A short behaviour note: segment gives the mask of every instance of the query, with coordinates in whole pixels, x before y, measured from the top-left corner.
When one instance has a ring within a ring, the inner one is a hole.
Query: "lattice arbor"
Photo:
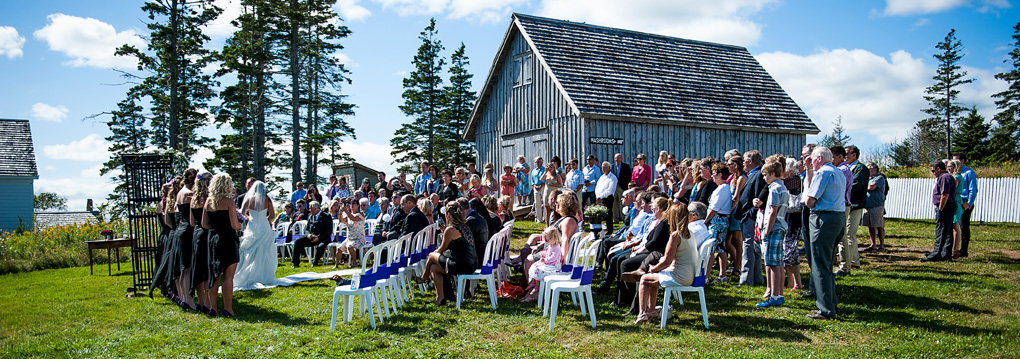
[[[150,287],[156,263],[157,242],[160,230],[160,217],[157,210],[160,199],[160,187],[172,177],[172,157],[168,155],[152,154],[123,154],[122,158],[127,182],[127,204],[130,235],[132,242],[133,286],[127,289],[137,295]]]

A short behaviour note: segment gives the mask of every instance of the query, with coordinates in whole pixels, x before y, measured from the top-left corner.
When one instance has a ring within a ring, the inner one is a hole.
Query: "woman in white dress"
[[[237,266],[234,278],[234,284],[235,290],[253,289],[272,285],[276,282],[277,254],[275,243],[276,233],[270,223],[270,219],[275,217],[273,205],[266,195],[266,185],[260,181],[256,181],[249,190],[242,204],[242,212],[249,220],[240,240],[240,260]]]
[[[348,253],[350,260],[347,264],[354,266],[360,265],[360,258],[358,258],[358,251],[369,244],[371,239],[366,239],[365,220],[363,212],[363,208],[369,205],[367,198],[361,198],[360,201],[344,201],[340,208],[340,219],[347,223],[347,238],[337,248],[334,257],[339,259],[343,253]],[[338,260],[334,268],[338,268],[339,264],[344,264]]]

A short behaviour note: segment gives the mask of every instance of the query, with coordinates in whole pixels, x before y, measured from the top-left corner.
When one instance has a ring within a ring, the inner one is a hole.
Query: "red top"
[[[515,188],[518,183],[516,177],[512,174],[505,174],[500,176],[501,190],[501,194],[507,196],[513,196]],[[508,185],[503,182],[512,182],[512,185]]]
[[[645,164],[636,166],[633,171],[631,181],[635,183],[640,187],[647,187],[651,182],[652,169],[649,165]]]

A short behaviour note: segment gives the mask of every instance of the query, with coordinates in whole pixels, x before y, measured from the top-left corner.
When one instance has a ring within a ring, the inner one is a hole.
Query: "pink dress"
[[[541,280],[548,275],[559,274],[562,266],[561,260],[562,258],[562,250],[560,245],[552,245],[547,247],[541,254],[541,261],[535,263],[530,267],[529,274],[529,278],[536,280]]]

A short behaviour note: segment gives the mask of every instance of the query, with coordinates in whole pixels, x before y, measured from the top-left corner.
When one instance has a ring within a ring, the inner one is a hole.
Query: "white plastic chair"
[[[580,276],[579,280],[561,281],[549,284],[549,292],[548,305],[550,308],[550,315],[549,330],[553,330],[557,313],[560,294],[565,293],[579,294],[578,304],[581,310],[581,315],[588,314],[591,322],[592,328],[596,328],[596,320],[591,286],[594,272],[594,265],[596,257],[592,251],[588,251],[589,246],[598,246],[602,240],[596,240],[594,241],[582,241],[577,248],[578,253],[582,253],[580,262],[581,266],[580,272]]]
[[[495,261],[496,257],[499,253],[504,245],[504,239],[510,234],[510,230],[504,228],[498,232],[487,242],[481,268],[470,274],[457,275],[456,308],[460,310],[467,280],[483,279],[486,281],[492,309],[496,311],[496,304],[497,300],[496,296],[497,284],[493,272],[497,265]]]
[[[286,260],[288,257],[288,255],[292,256],[293,248],[293,243],[288,243],[276,243],[275,245],[282,260]],[[277,236],[277,240],[286,237],[288,227],[290,226],[290,222],[282,222],[277,224],[276,229]]]
[[[548,275],[539,282],[539,297],[537,301],[538,308],[544,308],[543,316],[548,315],[548,309],[545,305],[545,299],[548,294],[548,284],[558,281],[571,280],[575,280],[579,279],[580,272],[575,273],[574,268],[578,266],[577,259],[577,247],[582,243],[594,237],[590,235],[582,239],[583,232],[579,231],[574,234],[570,240],[567,250],[566,258],[564,260],[564,265],[561,269],[561,274]],[[573,300],[576,304],[576,299]]]
[[[682,292],[698,292],[703,320],[705,328],[709,328],[706,300],[704,291],[708,273],[712,246],[716,240],[712,239],[703,243],[699,251],[699,272],[690,286],[683,286],[675,285],[662,287],[664,293],[663,302],[661,313],[660,329],[664,329],[670,312],[670,302],[671,296],[675,293],[677,299],[683,306]]]
[[[376,329],[375,316],[377,312],[381,323],[383,320],[383,311],[380,307],[376,291],[379,276],[378,271],[379,259],[382,246],[380,248],[367,252],[367,256],[362,262],[362,268],[357,282],[352,285],[337,286],[334,290],[332,306],[332,316],[330,330],[335,330],[338,302],[339,298],[343,296],[343,301],[344,315],[343,319],[345,323],[352,321],[354,306],[354,297],[360,297],[360,313],[368,312],[372,329]],[[370,270],[367,266],[370,261],[373,264]]]

